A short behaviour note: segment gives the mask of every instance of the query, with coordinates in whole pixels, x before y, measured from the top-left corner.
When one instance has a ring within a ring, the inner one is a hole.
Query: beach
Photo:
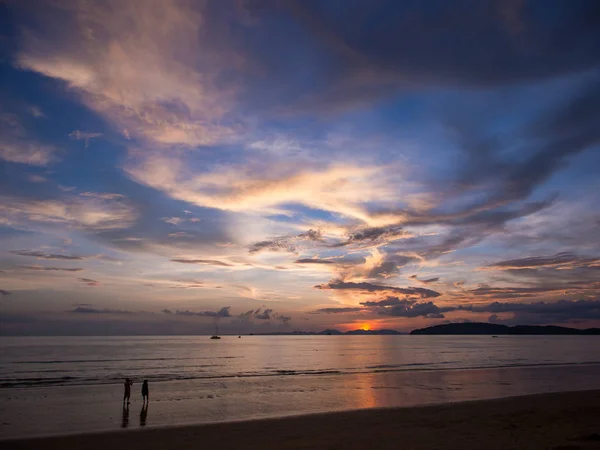
[[[557,450],[600,449],[600,390],[558,393],[407,408],[383,408],[272,419],[178,427],[160,428],[5,441],[1,443],[3,450],[31,449],[64,450],[85,448],[91,450],[104,450],[112,448],[189,450],[199,448],[242,449],[307,449],[311,448],[334,449],[457,449],[552,449]]]

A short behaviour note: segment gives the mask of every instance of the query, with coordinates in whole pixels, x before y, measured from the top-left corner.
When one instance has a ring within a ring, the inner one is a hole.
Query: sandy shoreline
[[[399,448],[422,449],[521,449],[600,449],[600,391],[579,391],[408,408],[375,409],[239,422],[88,434],[42,438],[0,441],[3,450],[28,449],[68,450],[81,448],[106,450],[111,448],[188,450],[202,447],[217,448],[270,449],[306,449],[310,448],[351,449],[367,448],[378,449]]]

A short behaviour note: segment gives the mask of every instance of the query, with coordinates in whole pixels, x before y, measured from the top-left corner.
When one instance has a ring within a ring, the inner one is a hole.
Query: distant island
[[[539,326],[525,325],[509,326],[497,324],[485,323],[451,323],[449,324],[438,325],[411,331],[410,335],[600,335],[600,328],[579,329],[557,326]]]
[[[399,332],[395,330],[384,329],[376,330],[365,330],[361,329],[351,330],[346,332],[342,332],[338,330],[334,329],[328,329],[318,332],[301,331],[281,332],[259,333],[250,333],[250,335],[291,335],[295,336],[312,335],[400,335],[408,333]]]

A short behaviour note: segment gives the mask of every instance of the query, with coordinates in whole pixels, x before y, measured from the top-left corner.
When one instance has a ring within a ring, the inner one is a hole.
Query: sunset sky
[[[181,334],[213,332],[215,321],[223,333],[369,328],[409,329],[464,320],[510,324],[558,324],[579,327],[600,326],[600,2],[595,0],[401,1],[230,1],[12,0],[0,3],[0,334]]]

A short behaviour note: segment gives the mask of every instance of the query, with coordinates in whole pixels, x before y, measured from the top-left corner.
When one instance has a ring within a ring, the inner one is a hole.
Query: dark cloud
[[[21,256],[25,256],[34,257],[38,259],[59,260],[83,260],[87,258],[77,255],[53,254],[40,251],[28,250],[16,250],[14,251],[10,251],[9,253]]]
[[[486,267],[503,270],[513,270],[542,268],[553,267],[551,268],[562,267],[570,268],[581,267],[595,267],[600,268],[600,258],[592,258],[582,257],[570,252],[562,252],[551,256],[537,256],[501,261],[487,266]]]
[[[594,0],[571,2],[508,2],[500,0],[477,2],[463,0],[430,4],[384,0],[365,3],[358,0],[350,0],[336,4],[307,1],[286,2],[284,7],[312,36],[327,62],[325,80],[318,84],[320,104],[340,107],[392,95],[396,91],[409,86],[433,84],[487,86],[538,80],[588,69],[597,65],[600,52],[600,35],[598,31],[600,8]],[[566,48],[577,48],[578,52],[558,51]],[[548,15],[547,10],[554,10],[554,15]]]
[[[292,319],[292,317],[279,314],[276,314],[274,318],[280,321],[284,324],[288,324]]]
[[[544,324],[565,323],[576,320],[600,320],[600,300],[577,300],[575,301],[563,300],[556,302],[519,303],[515,304],[496,302],[486,306],[477,306],[472,309],[475,311],[492,312],[488,320],[493,323],[501,323],[510,325],[527,324]],[[500,315],[504,313],[513,313],[512,317],[502,319]]]
[[[439,277],[432,277],[434,278],[424,279],[418,279],[419,282],[427,284],[432,283],[439,281]]]
[[[219,266],[226,267],[230,267],[234,266],[231,264],[216,260],[194,259],[171,259],[172,263],[173,262],[188,264],[202,264]]]
[[[334,314],[337,313],[350,313],[362,311],[364,310],[364,308],[358,307],[340,307],[338,308],[322,308],[315,311],[314,313]]]
[[[20,266],[21,269],[36,271],[54,271],[75,272],[79,272],[85,270],[82,268],[74,268],[54,267],[32,266]]]
[[[300,234],[299,233],[298,238],[306,240],[315,241],[322,241],[323,239],[322,232],[319,230],[315,230],[311,229],[306,232]]]
[[[338,290],[358,290],[371,292],[386,291],[422,298],[434,298],[440,296],[440,293],[429,289],[416,287],[409,287],[405,288],[376,284],[365,282],[347,282],[337,279],[335,279],[325,284],[317,285],[314,288],[329,290],[327,289]]]
[[[327,260],[314,258],[304,258],[295,261],[296,264],[335,264],[335,261],[331,260]]]
[[[412,318],[422,316],[420,317],[433,318],[444,318],[444,312],[451,311],[454,309],[450,307],[444,308],[438,306],[432,302],[422,302],[420,303],[396,305],[390,308],[386,308],[378,312],[381,314],[399,317],[403,317]]]
[[[271,315],[274,311],[271,309],[263,309],[265,310],[261,312],[260,310],[256,311],[254,315],[254,318],[260,320],[269,320],[271,319]]]
[[[271,240],[267,240],[254,243],[249,249],[249,253],[258,253],[264,251],[279,252],[284,251],[282,252],[296,253],[296,247],[291,241],[292,239],[288,237],[279,237]]]
[[[84,314],[111,314],[126,315],[135,314],[131,311],[124,310],[108,309],[100,309],[89,307],[83,306],[79,306],[69,311],[69,312],[73,313]]]
[[[297,253],[297,245],[302,241],[321,242],[325,241],[320,230],[315,230],[311,229],[303,233],[297,235],[285,236],[280,236],[252,244],[249,249],[249,253],[258,253],[263,251],[280,252]]]
[[[566,285],[550,285],[535,287],[492,287],[484,285],[477,288],[469,290],[468,292],[476,296],[482,296],[494,298],[507,298],[530,297],[536,295],[555,292],[570,291],[582,290],[591,286],[583,285],[579,286],[575,284],[570,285]]]
[[[269,308],[262,309],[262,308],[255,309],[257,310],[251,309],[244,313],[242,313],[237,317],[243,320],[251,320],[255,319],[260,320],[270,320],[272,319],[280,321],[283,323],[287,323],[291,321],[291,317],[280,314]]]
[[[78,278],[78,280],[88,285],[89,286],[96,286],[100,285],[100,283],[99,281],[87,278]]]
[[[342,247],[352,245],[358,245],[366,243],[370,245],[376,243],[380,244],[390,242],[408,235],[410,233],[405,232],[401,226],[393,225],[392,226],[364,228],[353,232],[348,235],[347,239],[338,243],[331,245],[334,247]]]
[[[415,303],[415,300],[399,299],[398,297],[394,297],[390,296],[382,300],[372,301],[361,302],[361,305],[368,307],[383,307],[401,305],[411,305]]]
[[[218,318],[224,318],[231,317],[230,312],[230,306],[223,307],[217,311],[201,311],[197,312],[188,310],[176,310],[175,314],[183,316],[198,316]]]
[[[0,289],[0,295],[2,296],[6,296],[11,295],[11,292],[6,290]]]

